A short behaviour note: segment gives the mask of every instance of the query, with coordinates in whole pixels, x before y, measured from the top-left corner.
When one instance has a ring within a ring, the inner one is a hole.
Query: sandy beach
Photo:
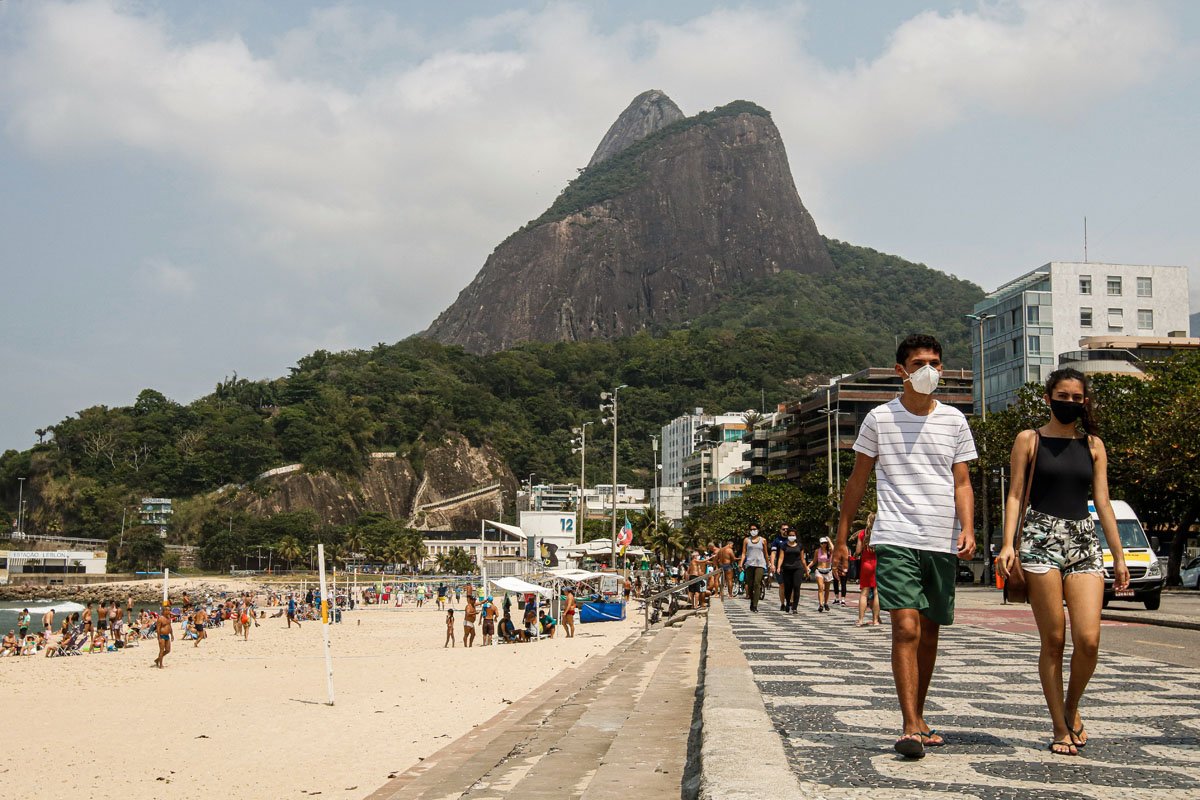
[[[430,603],[423,608],[359,607],[331,629],[336,704],[328,707],[320,623],[289,630],[283,618],[262,620],[247,642],[233,636],[231,624],[214,630],[198,649],[183,640],[177,624],[175,646],[162,671],[150,666],[158,651],[152,639],[124,651],[65,658],[24,657],[0,659],[0,695],[6,698],[7,727],[0,779],[8,796],[27,798],[87,797],[92,798],[360,798],[485,720],[568,667],[609,649],[639,628],[640,619],[577,626],[577,636],[521,645],[444,649],[444,615]],[[461,606],[456,612],[457,634],[461,641]]]

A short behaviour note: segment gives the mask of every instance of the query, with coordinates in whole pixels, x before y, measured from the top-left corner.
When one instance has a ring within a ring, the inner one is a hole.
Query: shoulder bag
[[[1033,476],[1040,445],[1041,436],[1035,431],[1035,446],[1030,458],[1025,480],[1024,495],[1013,542],[1015,556],[1013,564],[1005,580],[1005,589],[1007,597],[1010,601],[1018,603],[1028,603],[1028,587],[1025,574],[1020,562],[1020,550],[1024,524],[1028,507]]]

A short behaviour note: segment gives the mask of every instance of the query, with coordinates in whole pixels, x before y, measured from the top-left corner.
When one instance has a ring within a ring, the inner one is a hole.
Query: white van
[[[1146,610],[1156,610],[1160,607],[1162,590],[1166,580],[1164,569],[1153,549],[1135,512],[1125,501],[1113,500],[1111,504],[1116,518],[1119,534],[1130,575],[1130,583],[1127,589],[1118,593],[1113,588],[1112,556],[1099,522],[1094,503],[1089,502],[1089,511],[1096,524],[1096,532],[1103,550],[1105,577],[1105,587],[1103,604],[1106,608],[1112,600],[1128,600],[1144,603]]]

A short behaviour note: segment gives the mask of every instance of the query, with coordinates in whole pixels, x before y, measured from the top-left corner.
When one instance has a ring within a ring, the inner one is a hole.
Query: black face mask
[[[1084,404],[1069,401],[1050,399],[1050,407],[1055,418],[1062,423],[1068,425],[1073,424],[1084,415]]]

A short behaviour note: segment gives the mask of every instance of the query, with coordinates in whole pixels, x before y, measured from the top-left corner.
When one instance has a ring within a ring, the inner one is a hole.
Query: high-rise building
[[[684,512],[699,506],[720,504],[740,495],[747,481],[747,468],[742,457],[750,445],[742,440],[748,428],[739,414],[736,422],[712,423],[698,430],[696,448],[684,459],[682,472],[683,508]]]
[[[681,486],[683,482],[683,460],[695,450],[698,442],[703,435],[702,429],[710,425],[744,423],[744,416],[739,413],[728,412],[718,415],[706,415],[703,408],[695,408],[693,412],[676,418],[661,428],[661,458],[662,468],[661,485],[667,487]]]
[[[1186,337],[1189,325],[1189,291],[1187,267],[1069,262],[1051,262],[1002,285],[974,306],[975,317],[982,318],[983,362],[980,368],[979,323],[973,323],[972,351],[973,363],[984,379],[975,383],[974,408],[982,409],[981,391],[990,410],[1003,409],[1015,400],[1018,390],[1027,382],[1042,382],[1058,365],[1058,355],[1079,350],[1081,338],[1095,336]]]

